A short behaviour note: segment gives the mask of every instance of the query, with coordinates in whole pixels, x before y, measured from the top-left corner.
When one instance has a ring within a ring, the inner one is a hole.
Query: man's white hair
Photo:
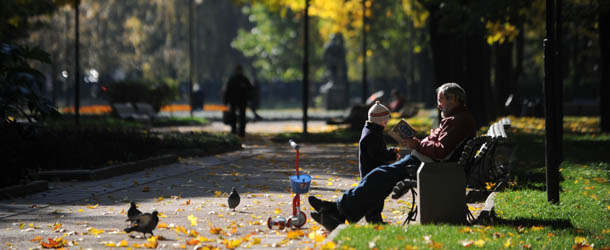
[[[451,83],[446,83],[437,88],[436,90],[437,96],[440,92],[441,93],[447,98],[451,96],[455,97],[455,99],[459,102],[463,104],[466,104],[466,95],[465,91],[460,85],[456,83],[450,82]]]

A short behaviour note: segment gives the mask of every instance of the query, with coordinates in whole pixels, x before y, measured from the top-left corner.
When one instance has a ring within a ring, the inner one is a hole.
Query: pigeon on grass
[[[240,197],[238,193],[235,188],[234,186],[228,198],[228,202],[229,208],[235,211],[235,208],[239,205],[240,201]]]
[[[131,223],[131,227],[125,228],[124,231],[128,233],[134,231],[143,233],[143,234],[146,239],[146,234],[149,233],[154,237],[153,231],[156,227],[159,221],[158,215],[158,211],[153,211],[152,214],[148,213],[140,214],[128,219]]]

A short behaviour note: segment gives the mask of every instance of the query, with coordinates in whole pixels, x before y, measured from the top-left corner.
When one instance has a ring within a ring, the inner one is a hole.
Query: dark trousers
[[[236,118],[237,119],[232,119],[231,124],[231,133],[238,133],[239,137],[244,137],[245,135],[246,123],[246,104],[241,105],[241,104],[238,105],[234,104],[230,104],[229,107],[229,111],[231,112],[232,116]],[[237,124],[239,124],[239,128],[238,129]],[[238,113],[236,116],[236,112]]]
[[[340,211],[350,222],[354,223],[360,220],[362,217],[367,216],[367,221],[375,216],[380,214],[383,209],[385,198],[390,195],[395,184],[406,178],[416,178],[416,172],[421,162],[410,154],[397,161],[389,165],[383,165],[374,169],[362,178],[357,186],[345,192],[342,197],[338,199],[337,203]]]

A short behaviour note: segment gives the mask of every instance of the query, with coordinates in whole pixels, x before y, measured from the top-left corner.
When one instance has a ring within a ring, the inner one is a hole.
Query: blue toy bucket
[[[306,174],[302,174],[298,176],[290,176],[290,180],[291,184],[292,192],[296,194],[303,194],[308,192],[310,185],[311,180],[311,176]]]

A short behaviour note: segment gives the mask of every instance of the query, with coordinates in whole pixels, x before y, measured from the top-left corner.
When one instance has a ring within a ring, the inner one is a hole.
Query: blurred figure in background
[[[230,119],[231,133],[236,133],[241,137],[245,137],[246,115],[245,113],[249,98],[253,89],[253,87],[248,78],[244,76],[242,65],[236,65],[233,73],[226,84],[223,88],[223,103],[229,105],[229,113],[232,118]],[[237,127],[237,123],[239,124],[239,128]]]
[[[405,105],[406,100],[405,100],[404,96],[400,93],[398,89],[397,90],[396,88],[391,91],[392,100],[389,106],[391,112],[400,112],[401,110]]]

